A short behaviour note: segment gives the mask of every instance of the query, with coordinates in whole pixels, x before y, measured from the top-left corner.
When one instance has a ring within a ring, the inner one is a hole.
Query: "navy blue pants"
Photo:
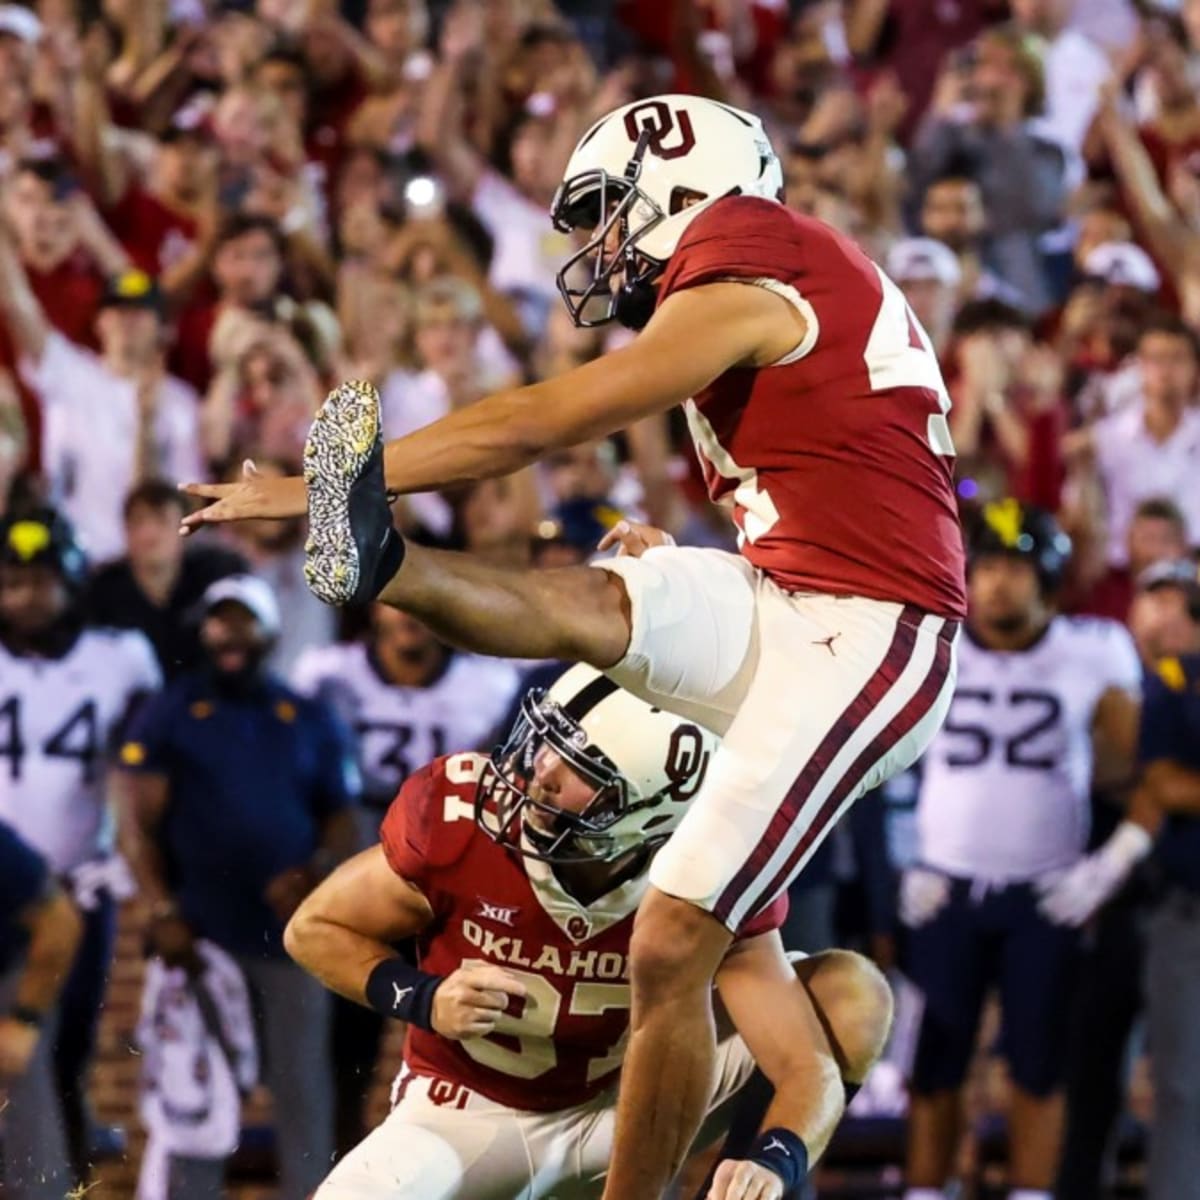
[[[61,994],[53,1064],[56,1083],[60,1095],[70,1157],[76,1179],[86,1179],[89,1139],[89,1116],[86,1100],[87,1075],[94,1049],[98,1025],[114,949],[116,926],[116,904],[107,893],[100,893],[96,909],[83,913],[84,930],[71,972]]]
[[[1079,931],[1054,925],[1037,911],[1037,894],[1027,883],[986,890],[968,880],[956,879],[946,906],[927,924],[910,932],[908,974],[926,997],[913,1074],[913,1090],[920,1095],[962,1086],[975,1048],[983,1003],[991,986],[999,990],[1003,1019],[1001,1047],[1015,1084],[1034,1096],[1048,1096],[1060,1086],[1064,1070],[1073,976],[1078,959]]]

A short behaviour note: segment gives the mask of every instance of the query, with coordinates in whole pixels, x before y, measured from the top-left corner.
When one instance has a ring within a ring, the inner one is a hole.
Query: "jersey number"
[[[92,783],[97,775],[100,745],[99,726],[96,702],[87,698],[42,745],[41,752],[45,757],[71,759],[80,763],[85,783]],[[21,704],[19,696],[10,696],[0,707],[0,759],[7,759],[10,779],[17,782],[22,776],[22,763],[28,748],[21,731]]]
[[[1036,750],[1029,744],[1058,725],[1062,709],[1061,702],[1053,693],[1037,690],[1016,690],[1001,698],[989,689],[959,689],[955,694],[951,710],[944,727],[946,733],[966,740],[963,747],[946,756],[945,763],[952,768],[977,767],[989,758],[997,744],[1002,745],[1004,761],[1013,768],[1044,771],[1053,769],[1059,757],[1053,749]],[[998,739],[983,725],[960,723],[955,716],[961,702],[978,703],[989,707],[1000,700],[1028,715],[1028,723],[1017,733]]]
[[[527,989],[523,1010],[519,1016],[504,1015],[498,1021],[493,1034],[465,1040],[460,1043],[464,1051],[483,1066],[521,1079],[536,1079],[555,1067],[557,1060],[553,1039],[564,996],[554,984],[543,976],[505,966],[505,970],[519,978]],[[630,988],[626,983],[576,982],[571,991],[568,1014],[580,1017],[598,1016],[612,1009],[627,1010],[630,1006]],[[628,1026],[608,1052],[588,1061],[587,1082],[606,1076],[620,1065],[628,1033]],[[464,960],[463,966],[473,963],[485,964],[485,959]]]
[[[364,747],[363,756],[366,760],[365,741],[371,735],[383,735],[390,739],[381,755],[374,762],[377,770],[393,772],[394,782],[397,787],[405,782],[414,769],[414,763],[407,753],[416,731],[414,726],[400,723],[376,721],[363,721],[356,724],[356,731]],[[435,725],[429,727],[430,753],[421,756],[422,763],[432,758],[439,758],[446,753],[447,738],[445,729]]]
[[[901,387],[925,389],[936,396],[938,411],[927,416],[925,438],[934,455],[953,457],[955,452],[946,416],[952,404],[932,345],[897,285],[879,271],[882,290],[881,305],[866,344],[863,357],[872,391],[883,391]],[[779,521],[779,512],[769,492],[759,483],[757,470],[740,466],[720,441],[709,420],[690,402],[686,409],[690,433],[708,475],[709,470],[733,484],[732,498],[741,541],[755,542]]]

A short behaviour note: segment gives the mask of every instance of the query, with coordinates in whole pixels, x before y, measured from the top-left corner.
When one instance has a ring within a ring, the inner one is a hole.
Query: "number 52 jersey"
[[[140,632],[86,628],[61,658],[13,655],[0,643],[0,815],[46,858],[55,872],[66,872],[106,849],[109,832],[106,813],[106,768],[110,751],[135,699],[161,685],[160,671],[151,646]]]
[[[1110,687],[1138,693],[1143,675],[1133,640],[1124,627],[1110,620],[1056,616],[1040,639],[1022,652],[1002,652],[988,649],[967,635],[959,640],[957,681],[948,718],[926,752],[917,811],[919,861],[954,876],[1009,881],[1027,880],[1074,863],[1085,849],[1090,823],[1090,787],[1093,764],[1092,728],[1098,700]]]

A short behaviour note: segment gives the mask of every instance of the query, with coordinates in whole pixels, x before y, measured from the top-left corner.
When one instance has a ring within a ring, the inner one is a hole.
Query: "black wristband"
[[[30,1006],[17,1004],[13,1006],[8,1014],[11,1019],[31,1027],[40,1028],[46,1017],[45,1013]]]
[[[761,1133],[753,1144],[747,1157],[748,1161],[756,1162],[777,1174],[783,1182],[785,1196],[789,1194],[806,1179],[808,1171],[808,1151],[803,1141],[791,1130],[780,1127],[774,1127]]]
[[[368,1006],[380,1013],[433,1033],[432,1014],[434,995],[444,977],[419,970],[398,956],[381,961],[372,969],[365,986],[365,994]]]

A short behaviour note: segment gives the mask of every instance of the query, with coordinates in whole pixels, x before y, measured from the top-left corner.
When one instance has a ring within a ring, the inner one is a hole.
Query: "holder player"
[[[220,501],[188,522],[310,514],[309,586],[331,604],[377,598],[415,614],[451,643],[495,655],[590,662],[642,698],[724,734],[700,795],[654,864],[632,947],[632,1032],[625,1068],[608,1200],[657,1200],[687,1150],[704,1111],[715,1057],[710,983],[735,933],[779,896],[852,800],[915,760],[943,719],[953,682],[954,640],[965,607],[962,550],[953,492],[948,396],[929,340],[894,283],[849,240],[822,223],[783,208],[780,163],[756,116],[698,96],[663,96],[628,105],[600,120],[579,142],[552,208],[554,223],[587,238],[560,273],[559,286],[577,324],[618,320],[642,331],[628,346],[544,383],[498,393],[383,448],[375,389],[351,382],[334,391],[318,415],[306,449],[305,478],[191,487],[192,494]],[[596,567],[529,572],[497,568],[405,543],[392,528],[385,490],[416,492],[512,472],[556,449],[611,433],[682,403],[714,499],[727,505],[739,530],[741,554],[665,546]],[[802,1126],[805,1112],[787,1110],[780,1090],[767,1124]],[[795,1141],[785,1152],[801,1162],[808,1149]]]
[[[287,943],[293,955],[334,990],[410,1024],[391,1116],[331,1173],[315,1200],[498,1200],[599,1197],[611,1153],[617,1079],[628,1030],[630,990],[626,973],[633,922],[651,859],[678,823],[706,775],[716,740],[693,724],[643,703],[588,666],[571,667],[547,692],[530,691],[506,745],[491,757],[465,753],[437,759],[406,784],[386,815],[379,845],[344,866],[307,899],[288,927]],[[891,1006],[887,983],[864,958],[838,951],[790,964],[776,930],[787,904],[782,897],[746,926],[717,973],[721,998],[744,1034],[723,1039],[701,1145],[713,1140],[754,1068],[752,1053],[776,1061],[781,1053],[819,1074],[823,1106],[813,1123],[796,1131],[817,1154],[840,1118],[847,1088],[863,1078],[886,1036]],[[719,1168],[713,1196],[780,1196],[784,1180],[764,1161],[726,1162]],[[799,1027],[779,1024],[777,1001],[791,1009],[798,1000],[805,1019]],[[395,954],[395,941],[418,938],[419,968]]]

